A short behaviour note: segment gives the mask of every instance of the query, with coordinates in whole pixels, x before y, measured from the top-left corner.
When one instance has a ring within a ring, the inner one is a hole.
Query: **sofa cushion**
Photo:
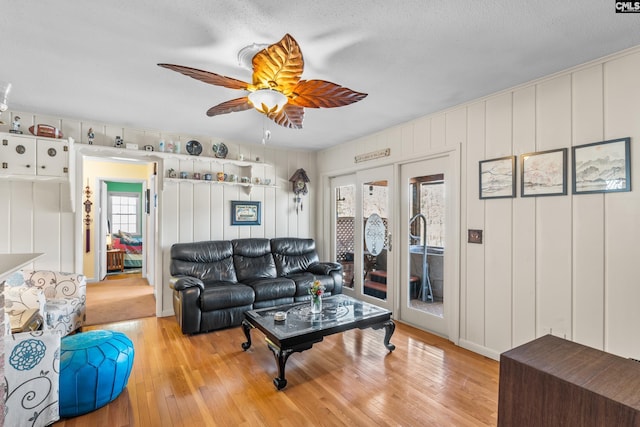
[[[271,250],[276,265],[278,276],[288,276],[292,274],[306,272],[309,266],[319,262],[319,258],[315,246],[315,241],[312,239],[288,238],[275,238],[271,240]]]
[[[255,298],[254,290],[249,286],[232,282],[224,281],[205,283],[205,288],[200,297],[200,305],[202,311],[208,311],[241,306],[251,305]]]
[[[172,276],[192,276],[200,279],[206,284],[221,281],[237,282],[233,261],[233,251],[231,241],[203,241],[205,242],[183,243],[178,243],[171,246],[171,257],[170,272]]]
[[[319,280],[325,287],[325,295],[331,295],[334,289],[334,279],[330,276],[319,276],[306,272],[301,273],[297,273],[286,276],[295,282],[296,287],[296,291],[295,295],[297,300],[306,299],[304,298],[297,298],[306,296],[310,297],[308,290],[315,280]]]
[[[260,301],[273,300],[290,297],[291,299],[296,293],[296,285],[294,281],[288,278],[260,278],[251,280],[243,282],[254,289],[256,302]]]
[[[269,239],[254,238],[238,239],[232,241],[234,265],[238,281],[247,284],[247,280],[259,278],[275,278],[277,274],[276,267],[271,252],[270,242]]]

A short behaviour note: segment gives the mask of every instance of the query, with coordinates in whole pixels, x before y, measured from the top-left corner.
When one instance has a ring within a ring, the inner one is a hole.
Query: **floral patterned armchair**
[[[64,336],[81,328],[84,324],[86,317],[86,279],[84,275],[43,270],[23,270],[12,274],[5,282],[5,311],[11,316],[17,316],[29,309],[38,308],[43,318],[43,330],[57,330]]]

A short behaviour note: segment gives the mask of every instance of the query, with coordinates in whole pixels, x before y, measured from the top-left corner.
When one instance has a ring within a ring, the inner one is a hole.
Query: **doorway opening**
[[[143,223],[143,184],[138,182],[105,181],[107,188],[106,209],[107,213],[107,248],[106,255],[107,259],[106,276],[111,276],[125,274],[137,274],[142,275],[143,263],[144,234]]]

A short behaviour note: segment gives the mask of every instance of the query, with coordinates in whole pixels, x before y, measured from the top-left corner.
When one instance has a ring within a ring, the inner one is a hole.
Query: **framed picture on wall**
[[[562,195],[567,195],[567,148],[557,149],[538,152],[528,153],[521,155],[521,197],[549,196]]]
[[[261,221],[261,202],[257,201],[231,201],[231,225],[260,225]]]
[[[583,194],[613,192],[626,192],[631,191],[630,148],[630,137],[623,138],[576,146],[572,148],[572,187],[573,194]]]
[[[515,179],[516,167],[516,156],[508,156],[499,158],[481,161],[479,163],[479,199],[512,198],[516,196],[516,183]]]

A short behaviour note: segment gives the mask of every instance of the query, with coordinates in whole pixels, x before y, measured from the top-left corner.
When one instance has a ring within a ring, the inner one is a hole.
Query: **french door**
[[[400,213],[402,220],[399,226],[401,237],[398,241],[400,255],[399,280],[403,285],[399,287],[399,297],[400,319],[453,340],[457,340],[457,306],[459,299],[456,295],[459,289],[459,278],[455,273],[458,260],[457,204],[458,190],[455,165],[456,153],[452,152],[428,159],[402,165],[400,169]]]
[[[394,273],[392,229],[393,229],[393,166],[386,166],[358,172],[352,175],[333,178],[331,184],[333,196],[332,211],[336,213],[332,227],[334,253],[335,259],[343,265],[344,275],[344,293],[392,310],[394,298]]]

